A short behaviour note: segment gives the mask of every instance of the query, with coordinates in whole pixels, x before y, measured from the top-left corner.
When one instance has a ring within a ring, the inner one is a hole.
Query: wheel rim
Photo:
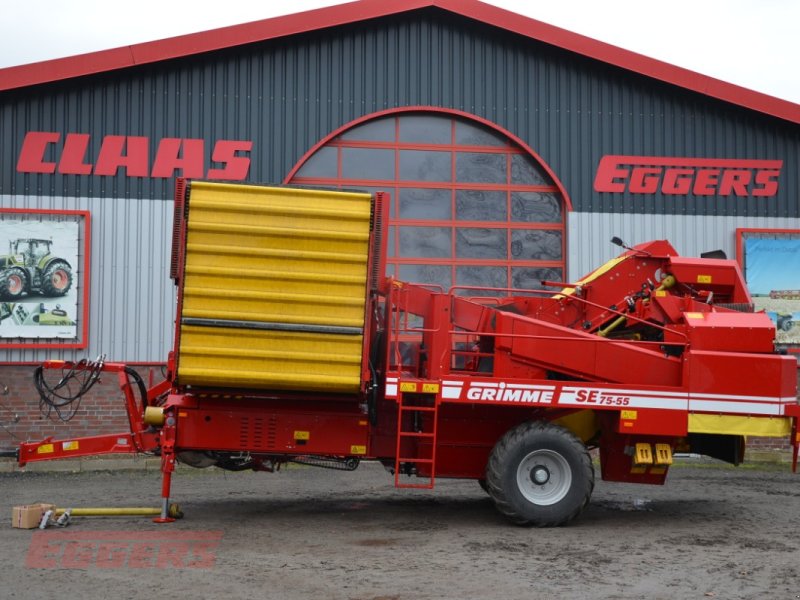
[[[518,489],[527,500],[534,504],[545,506],[555,504],[564,498],[570,489],[572,481],[572,472],[566,459],[560,454],[551,450],[541,449],[529,453],[519,464],[516,477]]]
[[[22,292],[23,286],[22,278],[18,275],[11,275],[8,280],[8,290],[11,295],[16,295]]]
[[[60,290],[64,289],[68,283],[69,279],[64,271],[59,269],[55,271],[52,275],[51,280],[52,284],[55,289]]]

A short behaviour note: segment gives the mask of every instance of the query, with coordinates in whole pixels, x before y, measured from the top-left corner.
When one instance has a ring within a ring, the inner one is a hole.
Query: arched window
[[[401,111],[361,122],[339,131],[301,160],[287,179],[287,183],[386,192],[391,194],[387,261],[389,273],[404,281],[441,284],[446,290],[452,286],[474,286],[525,289],[538,289],[542,279],[562,281],[565,273],[565,200],[560,187],[531,153],[506,135],[488,125],[449,111]]]

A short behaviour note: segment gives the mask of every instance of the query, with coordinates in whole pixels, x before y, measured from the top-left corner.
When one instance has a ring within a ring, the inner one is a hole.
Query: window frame
[[[512,270],[523,268],[553,268],[561,270],[562,275],[567,272],[567,238],[566,217],[572,205],[564,187],[547,164],[520,139],[495,124],[465,112],[435,107],[409,107],[374,113],[351,122],[322,139],[301,158],[283,181],[287,184],[325,186],[345,189],[372,188],[388,192],[392,199],[388,226],[393,235],[386,234],[395,246],[387,249],[387,265],[391,266],[390,272],[398,273],[402,264],[417,265],[424,264],[450,266],[452,285],[459,285],[457,275],[459,267],[470,266],[502,267],[506,269],[508,287],[513,287]],[[359,179],[342,177],[342,151],[347,148],[394,150],[395,156],[395,177],[393,181],[367,178]],[[400,255],[400,227],[445,227],[451,230],[451,249],[449,258],[426,258]],[[444,189],[450,191],[451,211],[450,219],[400,219],[399,190],[406,189]],[[401,180],[400,157],[403,150],[450,152],[450,181]],[[459,228],[503,229],[507,232],[505,258],[482,259],[472,258],[458,258],[456,246]],[[560,260],[516,260],[510,251],[514,230],[551,230],[561,232]],[[506,203],[506,221],[461,220],[456,211],[456,194],[461,190],[504,192]],[[457,157],[459,153],[501,154],[505,156],[506,179],[504,183],[456,182]],[[517,192],[537,192],[553,194],[560,199],[560,219],[554,222],[512,221],[512,194]],[[415,114],[425,116],[433,115],[450,120],[450,144],[401,141],[401,119]],[[336,178],[302,177],[300,173],[304,164],[322,148],[335,148],[337,152]],[[526,156],[552,181],[552,185],[528,185],[514,183],[512,179],[513,156]],[[460,121],[486,129],[505,142],[501,145],[467,145],[457,143],[457,125]],[[394,119],[394,140],[380,140],[352,139],[352,132],[360,126],[381,119]]]

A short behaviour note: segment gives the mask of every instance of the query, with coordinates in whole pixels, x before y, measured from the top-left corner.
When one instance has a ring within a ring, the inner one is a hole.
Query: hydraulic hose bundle
[[[82,396],[88,392],[100,378],[105,360],[105,354],[92,361],[82,359],[75,363],[68,363],[62,370],[62,377],[53,385],[48,382],[44,374],[44,366],[37,367],[34,373],[34,384],[40,396],[40,412],[48,418],[53,412],[64,422],[71,420],[79,409]]]

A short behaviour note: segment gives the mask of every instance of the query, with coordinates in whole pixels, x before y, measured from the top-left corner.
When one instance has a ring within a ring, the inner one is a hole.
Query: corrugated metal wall
[[[401,18],[385,19],[215,53],[0,94],[0,195],[4,204],[20,208],[87,208],[92,211],[94,236],[89,355],[104,351],[117,360],[163,360],[169,347],[172,325],[172,284],[167,277],[172,179],[16,173],[15,167],[26,131],[56,131],[63,137],[47,160],[55,162],[66,132],[90,133],[87,162],[95,161],[104,135],[147,136],[152,164],[158,140],[168,137],[204,139],[207,169],[216,140],[253,140],[249,181],[280,182],[308,149],[335,129],[359,117],[392,107],[426,105],[455,108],[493,121],[524,140],[555,170],[580,213],[569,217],[573,268],[583,269],[584,237],[617,228],[615,222],[604,226],[602,214],[612,212],[660,214],[651,221],[654,237],[665,237],[664,223],[695,222],[686,215],[758,216],[770,227],[800,216],[800,126],[715,101],[433,9],[427,9]],[[597,162],[605,154],[765,159],[784,159],[779,196],[770,199],[670,198],[594,193],[592,186]],[[0,352],[0,360],[41,360],[52,351]],[[678,248],[693,236],[707,238],[707,232],[673,226]],[[722,230],[733,220],[707,221]],[[639,238],[645,220],[631,224]],[[614,233],[626,237],[625,226]]]
[[[568,264],[568,281],[576,281],[599,265],[620,253],[620,249],[609,241],[614,236],[618,236],[629,245],[633,245],[655,239],[668,239],[681,256],[699,257],[701,253],[716,250],[723,250],[730,259],[736,258],[735,234],[736,228],[761,228],[800,229],[800,219],[794,218],[687,216],[675,215],[573,212],[568,216],[567,233],[570,243],[570,260]]]
[[[109,198],[67,198],[25,197],[1,195],[2,206],[90,211],[92,216],[91,231],[91,274],[89,288],[89,343],[86,351],[26,350],[0,350],[0,361],[40,361],[47,358],[95,357],[104,352],[110,360],[143,361],[164,361],[172,343],[174,314],[174,287],[169,277],[172,207],[172,201],[129,200],[122,202]]]

